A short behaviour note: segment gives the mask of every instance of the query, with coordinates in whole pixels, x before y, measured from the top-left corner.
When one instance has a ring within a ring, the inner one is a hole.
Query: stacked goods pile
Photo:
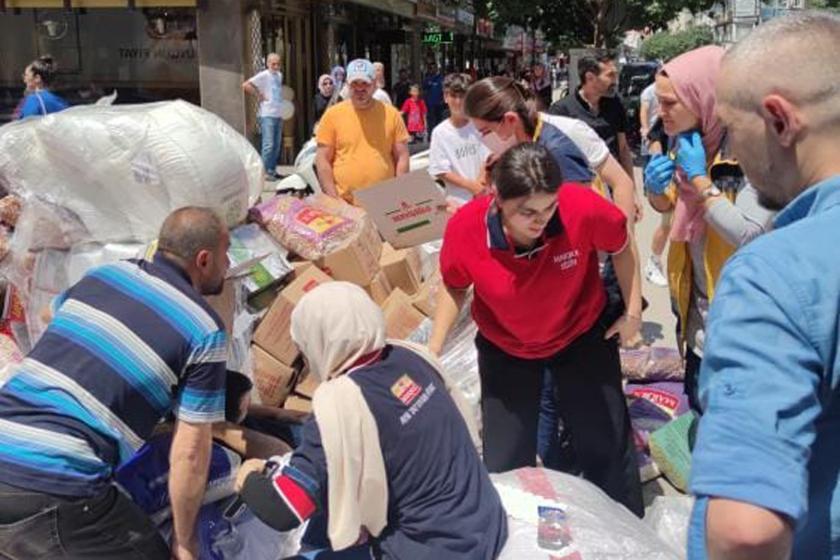
[[[6,253],[0,264],[0,273],[15,290],[25,313],[26,328],[15,333],[17,343],[26,352],[45,328],[39,312],[54,296],[76,282],[90,267],[124,258],[141,256],[145,246],[154,239],[166,214],[177,208],[189,205],[212,207],[231,228],[241,223],[261,192],[263,181],[260,157],[246,140],[215,115],[183,101],[139,105],[81,106],[41,119],[25,119],[0,128],[0,185],[15,198],[3,200],[0,218],[10,230],[0,243]]]

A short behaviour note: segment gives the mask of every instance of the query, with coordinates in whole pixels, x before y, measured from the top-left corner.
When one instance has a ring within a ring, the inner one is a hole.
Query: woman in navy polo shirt
[[[492,176],[495,194],[472,200],[450,220],[444,238],[440,262],[443,281],[430,342],[431,351],[439,352],[471,286],[474,290],[472,313],[480,331],[476,341],[482,389],[484,460],[491,473],[535,465],[540,394],[544,371],[549,370],[555,382],[558,411],[572,433],[572,442],[584,476],[639,516],[643,513],[640,482],[622,388],[617,336],[628,340],[639,332],[641,307],[640,284],[633,279],[637,264],[623,212],[585,185],[564,182],[559,166],[544,146],[524,143],[507,150],[494,167]],[[610,326],[601,319],[607,299],[598,271],[598,251],[611,252],[624,300],[629,302],[625,315]]]

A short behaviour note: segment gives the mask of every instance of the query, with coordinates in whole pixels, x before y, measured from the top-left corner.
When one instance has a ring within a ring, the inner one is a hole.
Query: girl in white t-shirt
[[[467,202],[486,188],[479,179],[490,151],[483,144],[477,130],[463,111],[463,100],[471,81],[468,75],[460,74],[449,74],[444,81],[444,99],[450,110],[450,118],[442,122],[432,131],[429,158],[429,173],[445,185],[447,196],[453,206],[459,206]]]

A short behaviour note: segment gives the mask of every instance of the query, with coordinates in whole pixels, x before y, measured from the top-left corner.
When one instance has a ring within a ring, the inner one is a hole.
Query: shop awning
[[[134,7],[138,8],[155,7],[195,7],[198,0],[0,0],[0,8],[81,8],[125,8]]]
[[[415,4],[406,0],[351,0],[353,3],[409,18],[415,17]]]

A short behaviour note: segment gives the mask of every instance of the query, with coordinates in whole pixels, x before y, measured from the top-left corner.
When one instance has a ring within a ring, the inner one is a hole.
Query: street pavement
[[[649,308],[643,313],[643,321],[642,334],[648,344],[659,346],[675,347],[676,343],[675,329],[677,324],[671,309],[668,287],[659,287],[647,281],[642,274],[643,294],[649,303]],[[651,243],[654,233],[660,222],[660,214],[653,209],[648,202],[643,200],[644,214],[642,221],[636,224],[636,237],[640,255],[642,270],[651,252]],[[641,191],[642,185],[641,168],[637,167],[635,171],[635,178],[638,190]],[[662,260],[667,261],[667,247]]]

